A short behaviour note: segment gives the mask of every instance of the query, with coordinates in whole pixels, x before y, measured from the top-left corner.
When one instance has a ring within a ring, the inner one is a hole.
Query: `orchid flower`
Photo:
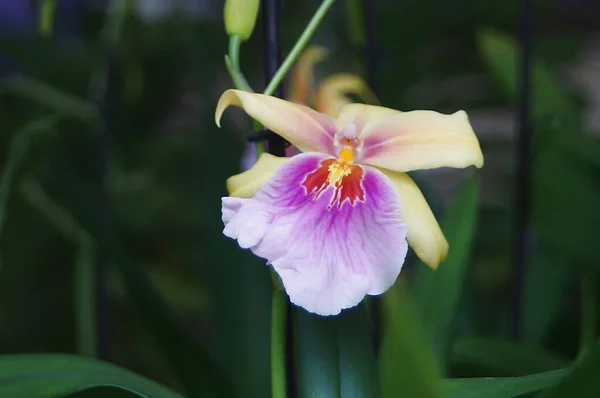
[[[236,90],[227,90],[218,101],[215,118],[219,126],[223,112],[232,105],[243,108],[247,114],[297,147],[302,153],[291,158],[280,158],[264,153],[252,168],[227,180],[229,197],[222,198],[223,235],[237,240],[240,246],[267,260],[279,276],[291,301],[311,312],[322,315],[335,315],[344,309],[356,306],[367,295],[379,295],[393,285],[402,267],[409,244],[423,262],[435,269],[447,256],[448,244],[436,220],[418,187],[406,173],[413,170],[447,167],[463,168],[471,165],[482,167],[483,157],[478,141],[464,111],[446,115],[431,111],[402,112],[382,107],[360,104],[345,104],[335,118],[322,114],[308,107],[273,97]]]

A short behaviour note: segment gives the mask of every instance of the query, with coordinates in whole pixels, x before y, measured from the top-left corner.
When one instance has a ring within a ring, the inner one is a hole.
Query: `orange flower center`
[[[307,193],[313,195],[313,200],[316,200],[328,187],[333,186],[335,190],[334,194],[328,206],[329,209],[336,205],[340,208],[345,200],[348,200],[352,206],[357,200],[364,201],[364,192],[361,184],[364,173],[362,167],[354,164],[355,151],[359,142],[356,136],[356,126],[350,125],[343,130],[338,142],[341,147],[338,159],[327,159],[322,161],[317,169],[307,175],[302,183]]]

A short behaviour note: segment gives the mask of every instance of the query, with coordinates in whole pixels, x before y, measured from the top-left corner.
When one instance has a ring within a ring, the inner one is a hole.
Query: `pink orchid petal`
[[[300,154],[291,159],[277,170],[269,181],[250,199],[230,197],[222,198],[223,208],[224,234],[237,240],[241,247],[251,249],[255,254],[268,260],[282,280],[291,301],[311,312],[323,315],[334,315],[361,302],[365,295],[375,295],[383,293],[394,283],[401,269],[407,252],[406,227],[400,218],[400,198],[393,184],[377,169],[367,166],[355,166],[351,174],[358,177],[338,190],[332,185],[321,187],[317,182],[324,166],[333,160],[326,154]]]

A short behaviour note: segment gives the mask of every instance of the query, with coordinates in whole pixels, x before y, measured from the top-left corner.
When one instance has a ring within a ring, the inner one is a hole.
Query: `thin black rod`
[[[529,238],[528,229],[530,214],[530,197],[531,175],[532,145],[531,96],[532,52],[533,20],[533,7],[532,0],[523,0],[520,37],[521,41],[521,55],[519,68],[520,76],[520,93],[517,150],[517,162],[515,207],[516,215],[515,225],[516,229],[514,251],[514,259],[512,307],[512,334],[514,338],[519,338],[521,331],[521,301],[525,268],[529,250]]]
[[[102,118],[100,122],[100,128],[97,145],[97,168],[100,181],[99,216],[105,221],[110,218],[109,203],[109,197],[106,188],[106,180],[109,159],[112,143],[111,131],[113,118],[113,111],[111,107],[115,100],[115,89],[116,71],[114,58],[111,54],[107,54],[104,60],[106,67],[106,75],[104,89],[101,95],[96,101],[100,110]],[[105,253],[99,252],[97,256],[96,279],[96,298],[98,351],[98,357],[105,359],[108,352],[111,311],[107,284],[108,278],[107,272],[108,264]]]
[[[379,68],[379,59],[376,30],[377,24],[377,0],[362,0],[362,9],[364,18],[365,38],[366,76],[367,82],[375,95],[378,96],[378,91],[377,72]],[[371,338],[374,351],[378,352],[381,345],[381,310],[379,298],[373,298],[371,302]]]
[[[275,74],[280,65],[281,61],[279,34],[280,5],[278,0],[262,0],[263,25],[265,45],[264,50],[264,57],[265,79],[267,84]],[[272,133],[266,138],[266,146],[267,152],[277,156],[285,156],[285,140],[277,135]],[[283,99],[283,89],[281,83],[272,95]]]
[[[367,60],[366,77],[370,87],[376,95],[378,91],[378,81],[377,77],[379,66],[379,52],[377,44],[377,0],[363,0],[362,7],[364,14],[366,41],[365,49]]]
[[[265,44],[264,47],[264,57],[265,79],[267,85],[275,74],[281,63],[281,56],[279,35],[280,7],[280,0],[262,0],[263,31]],[[294,363],[293,358],[293,309],[288,299],[285,324],[286,337],[285,335],[285,342],[286,384],[287,396],[293,398],[296,396]],[[285,156],[285,151],[286,143],[284,139],[277,135],[269,131],[266,136],[266,151],[277,156]],[[282,84],[273,92],[273,95],[282,99],[284,95]]]

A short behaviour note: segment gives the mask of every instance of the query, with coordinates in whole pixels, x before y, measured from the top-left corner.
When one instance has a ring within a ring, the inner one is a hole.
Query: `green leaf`
[[[386,292],[382,299],[384,320],[384,327],[383,340],[379,357],[379,370],[381,397],[386,398],[408,397],[433,398],[442,397],[442,385],[435,359],[432,352],[429,340],[423,333],[419,317],[412,304],[409,296],[404,290],[400,280]]]
[[[15,180],[16,176],[20,171],[29,153],[32,135],[40,131],[45,131],[53,128],[57,118],[52,116],[32,121],[26,124],[13,135],[6,157],[7,159],[2,168],[2,173],[0,177],[0,236],[4,225],[8,203],[9,196]]]
[[[532,254],[525,270],[521,322],[523,326],[523,340],[540,346],[564,305],[566,297],[573,283],[577,268],[573,267],[568,257],[561,251],[550,245],[543,242],[536,242]]]
[[[584,265],[590,263],[600,264],[596,260],[598,243],[596,238],[600,217],[597,207],[600,202],[600,184],[597,177],[597,171],[590,164],[583,163],[583,159],[576,160],[567,155],[562,149],[558,143],[549,143],[536,157],[533,170],[534,181],[532,197],[532,227],[539,237],[568,255],[570,266],[575,262]]]
[[[568,361],[560,356],[547,352],[537,347],[521,343],[490,338],[471,338],[458,339],[453,343],[451,360],[454,365],[467,365],[475,367],[489,374],[520,376],[562,368],[568,366]]]
[[[536,99],[533,103],[533,111],[536,130],[534,138],[532,209],[531,223],[533,231],[542,239],[567,255],[570,263],[577,262],[585,265],[597,256],[597,242],[595,238],[600,218],[596,208],[600,198],[600,185],[596,178],[600,169],[600,140],[590,134],[586,134],[582,117],[582,107],[560,86],[560,82],[540,60],[534,60],[532,90]],[[500,81],[500,87],[512,102],[516,102],[518,81],[516,65],[519,56],[517,43],[510,36],[483,30],[478,36],[480,52],[492,75]]]
[[[583,357],[580,361],[576,362],[569,372],[558,384],[542,393],[538,398],[561,398],[566,397],[589,398],[595,398],[600,396],[600,379],[598,376],[598,371],[600,368],[600,340],[598,340],[588,354]]]
[[[497,79],[500,87],[511,100],[516,102],[518,98],[518,71],[517,67],[519,58],[518,45],[513,38],[505,34],[488,30],[482,30],[478,35],[479,52],[484,62],[492,72],[493,76]],[[549,116],[558,110],[564,111],[570,104],[565,98],[563,90],[558,86],[554,77],[537,59],[533,66],[532,77],[533,96],[536,100],[532,104],[534,117]]]
[[[295,308],[295,362],[298,398],[334,398],[341,397],[339,381],[339,360],[335,319],[327,317],[320,317]]]
[[[567,373],[567,369],[562,369],[520,377],[486,378],[448,379],[445,382],[445,388],[447,392],[447,396],[451,398],[510,398],[537,391],[551,386],[561,379]],[[568,394],[563,397],[569,397]]]
[[[0,177],[0,236],[3,229],[7,210],[9,197],[16,175],[24,162],[29,149],[29,142],[30,138],[26,128],[17,132],[12,139],[8,150],[6,163],[3,167],[2,173]]]
[[[52,110],[84,121],[92,122],[98,120],[98,112],[96,106],[91,102],[62,91],[50,85],[26,76],[15,75],[2,80],[0,84],[0,89],[13,94],[41,104]]]
[[[0,357],[0,398],[55,398],[101,386],[112,387],[131,392],[140,397],[155,398],[183,398],[181,395],[161,385],[127,370],[105,362],[89,358],[69,355],[33,354],[35,355],[12,355]]]
[[[340,388],[341,396],[345,398],[366,398],[379,396],[378,391],[376,359],[370,331],[370,324],[365,303],[355,308],[345,311],[336,318],[338,342],[340,374]]]
[[[441,364],[445,364],[451,341],[455,331],[455,323],[462,296],[464,281],[466,277],[470,260],[474,232],[476,227],[479,179],[475,173],[466,179],[457,191],[441,222],[442,229],[449,243],[450,248],[448,257],[435,272],[423,264],[419,264],[414,283],[411,290],[425,330],[431,337],[435,353]]]
[[[60,156],[55,144],[48,140],[38,140],[35,145],[45,154],[45,169],[51,172],[53,185],[64,207],[69,209],[77,223],[88,232],[96,241],[98,250],[106,254],[111,264],[115,265],[123,278],[129,294],[136,304],[142,316],[158,339],[163,352],[189,394],[195,396],[220,397],[230,397],[235,395],[229,380],[215,363],[210,354],[193,340],[149,278],[124,248],[118,234],[107,218],[102,216],[98,209],[102,208],[97,196],[93,195]]]
[[[369,322],[364,304],[346,311],[335,317],[323,317],[308,313],[301,309],[295,308],[295,354],[298,396],[315,398],[320,397],[326,398],[343,397],[370,397],[377,396],[377,386],[375,357],[369,333]]]

